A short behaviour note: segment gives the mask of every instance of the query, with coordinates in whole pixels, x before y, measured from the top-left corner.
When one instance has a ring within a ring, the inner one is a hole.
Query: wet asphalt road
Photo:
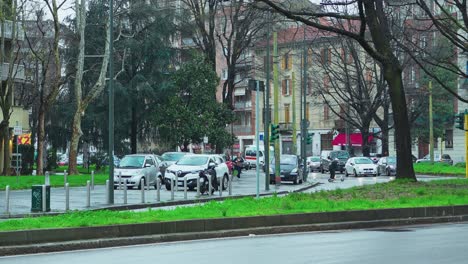
[[[159,244],[103,249],[9,257],[0,258],[0,264],[22,264],[37,263],[58,264],[89,263],[112,264],[145,263],[188,263],[192,264],[205,263],[231,263],[235,264],[246,263],[290,264],[317,263],[323,264],[340,263],[378,264],[395,263],[429,264],[434,263],[466,264],[468,259],[468,223],[466,224],[445,224],[426,226],[379,229],[292,234],[247,237]]]

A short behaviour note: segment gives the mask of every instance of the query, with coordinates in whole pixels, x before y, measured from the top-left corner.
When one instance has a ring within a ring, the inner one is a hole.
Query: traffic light
[[[279,139],[279,125],[275,124],[271,124],[271,132],[270,141],[274,142],[275,141]]]
[[[464,127],[464,115],[466,114],[462,113],[460,113],[455,115],[455,127],[462,130],[466,129]]]
[[[306,141],[307,145],[313,144],[312,143],[312,138],[314,134],[315,133],[308,133],[307,136]]]

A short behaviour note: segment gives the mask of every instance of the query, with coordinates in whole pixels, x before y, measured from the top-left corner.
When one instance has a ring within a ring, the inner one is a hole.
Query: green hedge
[[[414,165],[414,169],[417,174],[439,175],[465,175],[465,167],[456,166],[452,166],[448,164],[444,163],[436,163],[432,164],[428,163],[415,163]]]

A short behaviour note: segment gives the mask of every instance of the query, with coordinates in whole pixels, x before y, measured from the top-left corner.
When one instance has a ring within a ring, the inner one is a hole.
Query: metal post
[[[222,176],[218,182],[219,183],[218,186],[219,192],[219,196],[222,197],[223,185],[223,180],[224,176]]]
[[[279,90],[280,92],[279,85],[279,76],[278,67],[279,61],[277,36],[277,32],[273,32],[273,51],[274,57],[273,70],[273,74],[274,84],[273,82],[274,90],[274,121],[275,125],[279,125]],[[280,172],[280,137],[274,143],[275,168],[275,181],[277,185],[281,183]]]
[[[466,164],[468,164],[468,115],[467,111],[465,110],[464,118],[464,122],[465,138],[465,162],[467,162]],[[466,178],[468,178],[468,166],[466,166]]]
[[[171,189],[171,201],[175,200],[174,199],[174,191],[175,187],[174,186],[174,179],[172,178],[170,179]]]
[[[292,82],[291,86],[292,94],[292,127],[293,135],[292,133],[293,150],[293,154],[295,155],[299,154],[297,152],[297,126],[296,107],[296,81],[295,74],[296,73],[292,72]]]
[[[187,200],[187,178],[188,177],[184,176],[184,199]]]
[[[6,187],[6,197],[5,212],[7,214],[9,214],[9,210],[10,196],[10,187],[8,184]]]
[[[91,171],[91,184],[92,190],[94,190],[95,180],[95,178],[94,171]]]
[[[106,203],[109,204],[110,204],[109,198],[110,198],[109,192],[109,188],[110,184],[108,183],[110,183],[108,179],[106,181],[106,192],[105,190],[106,196]],[[112,187],[113,189],[113,186]]]
[[[118,189],[121,190],[122,178],[122,174],[120,171],[118,177],[119,178],[119,182]]]
[[[45,174],[45,185],[50,185],[50,176],[48,171],[46,171]]]
[[[144,179],[141,179],[140,183],[141,189],[141,203],[145,203],[145,183]]]
[[[160,193],[161,181],[158,177],[157,179],[156,188],[156,201],[159,202],[160,202]]]
[[[86,207],[88,207],[89,209],[90,205],[90,198],[91,194],[90,189],[90,181],[88,180],[86,184]]]
[[[196,197],[199,198],[200,196],[200,176],[197,176],[197,192]]]
[[[146,182],[146,190],[149,191],[150,189],[150,182],[149,178]]]
[[[208,190],[209,194],[207,195],[211,196],[212,194],[212,182],[211,175],[209,175],[208,180],[208,186],[209,184]]]
[[[229,178],[228,185],[228,195],[231,196],[232,196],[232,174]],[[268,183],[269,185],[269,182]]]
[[[65,185],[68,181],[67,180],[67,172],[68,171],[64,170],[64,187]]]
[[[255,143],[256,141],[256,197],[259,198],[259,194],[260,182],[259,180],[260,174],[259,151],[259,132],[260,128],[259,107],[259,97],[260,99],[259,92],[259,81],[256,81],[256,103],[255,101],[256,107],[255,106],[256,116],[256,124],[255,129],[256,129],[255,133],[256,137]],[[268,150],[269,149],[265,150],[268,151]]]
[[[65,186],[65,211],[69,211],[69,183],[66,183]]]
[[[46,185],[42,185],[42,211],[45,212],[46,212],[47,208],[46,203]]]
[[[433,121],[432,102],[432,81],[429,81],[429,125],[429,138],[430,150],[429,148],[430,159],[431,165],[434,161],[434,142],[433,125]]]
[[[108,95],[109,103],[109,128],[108,132],[109,144],[108,156],[109,158],[109,181],[112,182],[114,177],[114,90],[113,86],[114,78],[113,44],[114,40],[113,35],[113,27],[114,23],[113,19],[114,13],[113,0],[109,0],[109,35],[109,48],[110,52],[109,61],[109,91]],[[109,204],[114,204],[114,189],[109,186]]]
[[[125,180],[124,184],[124,188],[123,192],[124,190],[123,195],[124,195],[123,199],[124,197],[124,202],[122,203],[127,204],[127,180]]]
[[[306,162],[307,155],[307,151],[306,149],[307,145],[306,140],[308,132],[307,123],[307,97],[307,80],[308,78],[307,73],[307,69],[308,55],[306,41],[306,27],[304,24],[304,37],[303,41],[304,41],[303,45],[304,53],[303,57],[304,59],[303,66],[304,64],[303,75],[303,110],[303,123],[302,140],[302,144],[304,148],[302,152],[303,172],[303,177],[304,181],[307,181],[307,175],[308,177],[307,168],[307,160]]]
[[[266,57],[267,57],[265,69],[266,69],[265,104],[266,105],[265,114],[265,120],[264,136],[265,148],[264,146],[265,153],[264,157],[265,171],[265,190],[268,191],[269,189],[269,178],[270,148],[270,144],[269,133],[271,120],[271,112],[269,99],[270,95],[270,88],[271,90],[270,83],[270,30],[271,26],[268,22],[267,29],[267,38]],[[231,195],[231,178],[229,181],[229,188],[230,190],[229,195]],[[270,21],[271,12],[268,15],[268,21]]]

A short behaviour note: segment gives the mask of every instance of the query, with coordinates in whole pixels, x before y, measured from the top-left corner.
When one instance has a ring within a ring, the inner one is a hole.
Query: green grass
[[[464,167],[454,166],[444,163],[436,163],[432,164],[428,163],[415,163],[414,165],[414,169],[417,174],[438,175],[465,175],[465,169]]]
[[[18,176],[19,183],[17,183],[17,176],[0,176],[0,190],[4,190],[8,184],[12,190],[26,189],[30,189],[32,185],[44,184],[45,178],[44,176]],[[67,178],[68,182],[71,187],[76,186],[86,186],[86,181],[91,179],[91,175],[69,175]],[[50,175],[50,182],[52,187],[64,186],[64,179],[63,175]],[[105,184],[106,179],[108,179],[108,174],[95,174],[95,185],[100,185]]]
[[[0,230],[16,230],[46,228],[78,227],[155,222],[191,219],[270,215],[315,212],[393,208],[454,205],[468,205],[468,179],[454,179],[427,182],[395,181],[388,183],[356,187],[349,189],[330,191],[323,191],[311,194],[297,193],[282,197],[268,197],[257,200],[253,198],[246,198],[238,200],[227,200],[223,202],[211,202],[191,207],[179,207],[172,210],[150,210],[143,212],[117,212],[113,211],[73,212],[57,216],[30,218],[0,222]]]
[[[91,165],[89,169],[88,171],[88,169],[81,166],[78,166],[78,172],[81,174],[90,174],[92,170],[93,171],[96,173],[106,173],[107,169],[106,167],[102,167],[101,170],[97,171],[95,165]],[[53,170],[56,172],[59,172],[68,171],[68,166],[59,166]]]

